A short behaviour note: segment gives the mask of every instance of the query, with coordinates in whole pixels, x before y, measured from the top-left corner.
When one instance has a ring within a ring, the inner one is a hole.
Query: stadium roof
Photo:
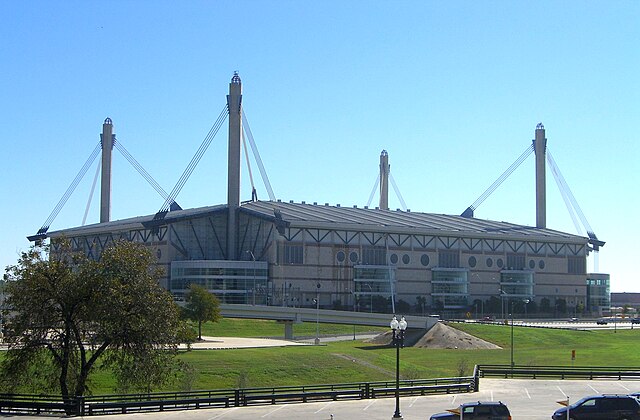
[[[361,231],[470,237],[487,237],[536,241],[555,241],[575,243],[586,243],[588,238],[546,228],[542,229],[530,226],[451,215],[405,211],[395,211],[365,208],[336,206],[275,201],[243,202],[239,211],[252,215],[274,221],[280,218],[289,227],[298,228],[357,230]],[[80,236],[132,229],[137,229],[156,224],[168,224],[178,221],[226,212],[227,205],[212,206],[168,212],[162,221],[154,221],[154,215],[144,216],[66,229],[50,232],[48,236],[54,237],[62,235],[71,236]]]

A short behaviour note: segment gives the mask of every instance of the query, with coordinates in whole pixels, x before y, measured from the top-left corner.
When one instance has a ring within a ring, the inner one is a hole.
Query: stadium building
[[[609,275],[587,273],[587,255],[605,244],[597,239],[546,229],[544,168],[546,141],[544,127],[538,126],[535,131],[537,227],[475,219],[471,207],[461,216],[388,210],[388,155],[383,151],[380,161],[380,204],[374,208],[272,200],[240,201],[240,161],[243,126],[241,81],[236,73],[231,81],[227,101],[229,114],[228,199],[226,204],[193,209],[181,209],[174,203],[158,214],[115,221],[110,221],[110,150],[113,146],[113,126],[108,118],[103,126],[102,143],[102,195],[100,223],[48,233],[41,231],[29,239],[54,238],[67,237],[75,248],[96,259],[112,241],[122,239],[143,243],[153,250],[165,272],[162,284],[180,300],[191,283],[202,284],[226,303],[312,307],[319,301],[320,307],[357,311],[432,313],[479,317],[486,315],[503,316],[512,311],[516,313],[576,314],[584,311],[599,314],[609,308]]]

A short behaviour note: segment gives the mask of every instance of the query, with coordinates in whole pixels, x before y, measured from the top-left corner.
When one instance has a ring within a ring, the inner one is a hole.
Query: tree
[[[50,253],[47,246],[35,246],[23,254],[16,265],[7,267],[6,306],[7,332],[5,340],[10,346],[0,367],[3,388],[10,391],[18,389],[32,379],[29,372],[42,371],[43,366],[49,367],[36,386],[42,391],[55,391],[60,393],[64,402],[71,405],[76,397],[85,395],[88,391],[90,374],[100,368],[111,369],[121,390],[132,388],[150,391],[152,387],[166,382],[173,368],[181,325],[178,308],[169,293],[158,285],[158,270],[152,270],[153,256],[143,245],[120,241],[103,250],[100,261],[93,261],[81,254],[73,252],[68,243],[63,241],[58,251]]]
[[[216,322],[221,318],[219,301],[217,297],[202,286],[192,283],[186,296],[185,314],[187,318],[198,323],[198,340],[202,340],[202,323],[210,321],[212,322]]]

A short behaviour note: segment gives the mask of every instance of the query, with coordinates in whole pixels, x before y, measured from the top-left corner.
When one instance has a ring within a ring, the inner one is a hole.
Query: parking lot
[[[585,396],[603,393],[614,393],[623,394],[640,391],[640,381],[626,380],[546,380],[512,379],[481,379],[479,393],[465,394],[425,396],[400,398],[401,412],[405,420],[428,419],[431,414],[455,407],[464,402],[481,400],[486,401],[502,401],[508,406],[514,419],[550,419],[553,412],[561,406],[556,402],[569,396],[571,403]],[[374,420],[390,420],[395,410],[395,398],[376,399],[343,401],[326,401],[320,402],[208,409],[181,411],[171,411],[137,414],[99,416],[99,420],[140,420],[144,419],[163,420],[220,420],[291,419],[318,420],[355,420],[359,419]],[[28,417],[41,419],[43,417]]]

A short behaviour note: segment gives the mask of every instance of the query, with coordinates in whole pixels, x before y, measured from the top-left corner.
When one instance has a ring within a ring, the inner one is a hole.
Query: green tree
[[[186,296],[185,314],[187,318],[198,323],[198,340],[202,340],[202,323],[210,321],[212,322],[216,322],[221,319],[219,299],[202,286],[192,283]]]
[[[89,391],[89,375],[99,368],[111,369],[121,390],[133,388],[147,391],[166,382],[177,365],[174,358],[181,329],[179,311],[170,294],[158,285],[159,272],[152,269],[153,257],[144,246],[129,242],[119,241],[104,250],[99,261],[91,261],[84,255],[72,252],[68,243],[62,241],[57,251],[50,253],[48,247],[35,246],[21,255],[18,264],[6,268],[6,307],[7,333],[4,339],[10,346],[0,367],[3,389],[11,391],[20,390],[30,381],[35,390],[60,392],[64,402],[71,404],[76,397],[85,395]],[[41,381],[34,385],[31,372],[39,372]]]

